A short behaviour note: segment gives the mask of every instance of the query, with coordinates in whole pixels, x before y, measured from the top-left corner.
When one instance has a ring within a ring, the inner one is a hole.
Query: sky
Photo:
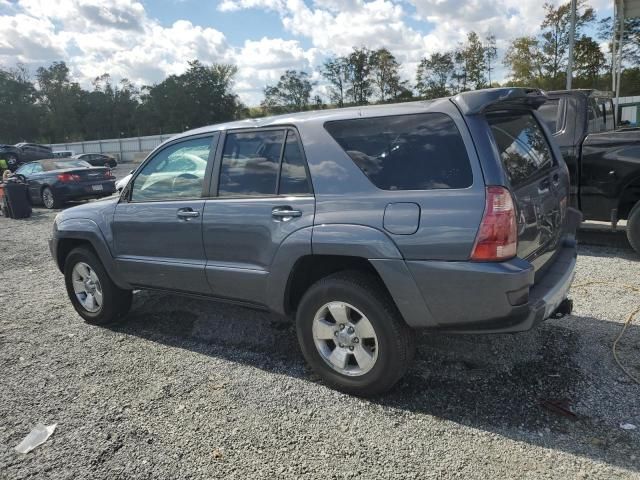
[[[453,49],[472,30],[482,35],[493,33],[498,40],[499,54],[504,52],[510,40],[518,36],[537,34],[543,15],[542,0],[0,0],[0,66],[7,68],[23,62],[33,74],[37,67],[63,60],[69,65],[73,78],[89,89],[92,79],[106,72],[115,80],[126,78],[139,86],[157,83],[169,75],[183,73],[189,60],[197,59],[204,63],[232,63],[239,67],[234,89],[248,106],[260,104],[265,85],[274,84],[287,68],[308,71],[317,83],[314,93],[326,95],[326,86],[318,72],[324,60],[330,56],[347,54],[355,46],[389,49],[402,64],[402,76],[413,83],[419,59],[434,52]],[[589,0],[599,17],[611,15],[612,0]],[[495,72],[500,82],[507,74],[499,63]]]

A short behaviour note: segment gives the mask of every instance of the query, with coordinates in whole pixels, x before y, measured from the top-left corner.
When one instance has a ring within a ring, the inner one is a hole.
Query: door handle
[[[191,218],[199,217],[200,216],[200,212],[192,210],[191,208],[186,208],[182,209],[177,210],[177,217],[181,219],[188,220]]]
[[[303,213],[299,210],[295,210],[290,207],[277,207],[272,210],[272,216],[277,219],[284,220],[282,221],[287,221],[294,217],[300,217]]]

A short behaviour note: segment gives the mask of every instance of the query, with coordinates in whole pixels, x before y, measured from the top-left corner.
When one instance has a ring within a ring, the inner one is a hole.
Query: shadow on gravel
[[[606,228],[604,229],[580,229],[578,232],[577,237],[580,244],[608,247],[619,249],[633,253],[633,249],[629,243],[625,231],[619,230],[614,232]]]
[[[368,401],[396,409],[426,414],[521,441],[595,459],[640,472],[639,462],[630,460],[633,451],[637,457],[640,446],[632,433],[607,425],[596,416],[571,418],[541,406],[543,400],[565,402],[570,408],[581,401],[579,385],[584,382],[596,387],[588,392],[599,392],[589,401],[616,403],[616,393],[610,390],[620,373],[611,366],[606,377],[577,363],[581,345],[609,343],[619,331],[620,324],[588,317],[572,317],[581,329],[571,329],[548,323],[532,331],[515,335],[450,335],[420,334],[414,367],[390,394]],[[315,383],[315,376],[306,369],[297,344],[294,326],[289,322],[267,314],[229,305],[141,291],[136,296],[128,322],[114,330],[156,342],[242,363],[273,372],[283,373]],[[637,354],[640,343],[640,327],[631,325],[625,337]],[[612,363],[610,352],[603,362]]]

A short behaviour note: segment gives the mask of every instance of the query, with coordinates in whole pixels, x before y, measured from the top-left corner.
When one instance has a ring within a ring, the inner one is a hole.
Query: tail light
[[[107,168],[105,172],[104,177],[109,179],[114,178],[112,174],[112,173],[111,169]]]
[[[57,175],[58,180],[64,183],[74,182],[79,181],[81,180],[80,176],[76,174],[64,173]]]
[[[497,186],[489,186],[486,190],[486,198],[485,209],[471,257],[474,261],[500,261],[515,257],[517,249],[517,224],[514,203],[510,193],[506,188]]]

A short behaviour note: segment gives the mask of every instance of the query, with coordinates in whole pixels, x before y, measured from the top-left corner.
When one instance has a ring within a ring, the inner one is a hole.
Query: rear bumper
[[[414,327],[434,327],[440,329],[468,333],[504,333],[526,331],[551,316],[567,296],[574,277],[577,253],[575,233],[582,216],[577,210],[569,209],[568,216],[567,233],[558,252],[540,277],[536,279],[533,266],[527,261],[517,258],[501,263],[451,262],[431,261],[408,261],[407,265],[419,289],[433,321],[421,326],[412,321]]]
[[[76,184],[66,184],[56,188],[56,192],[62,201],[72,200],[76,200],[92,198],[98,198],[111,195],[115,192],[115,181],[111,180],[96,184],[101,186],[102,190],[93,190],[93,184],[80,183]]]

